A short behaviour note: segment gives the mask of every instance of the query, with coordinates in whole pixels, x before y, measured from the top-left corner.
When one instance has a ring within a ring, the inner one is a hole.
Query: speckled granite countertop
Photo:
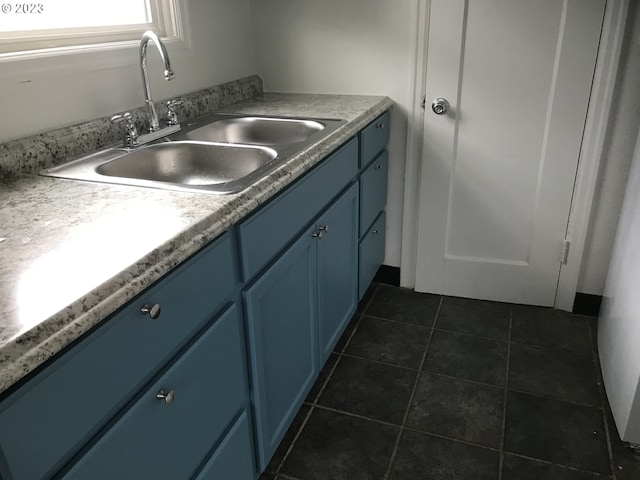
[[[391,106],[391,101],[384,97],[288,94],[267,94],[220,109],[221,112],[345,119],[347,123],[329,136],[296,156],[265,178],[240,193],[229,195],[175,192],[134,187],[79,182],[31,175],[0,183],[0,238],[6,238],[0,245],[0,392],[5,390],[109,315],[302,174]]]

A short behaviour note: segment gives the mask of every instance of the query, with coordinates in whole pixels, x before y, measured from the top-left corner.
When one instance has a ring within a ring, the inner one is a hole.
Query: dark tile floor
[[[619,441],[601,385],[595,337],[596,319],[547,309],[423,294],[375,283],[366,295],[261,480],[453,480],[583,480],[600,478],[622,480],[640,480],[640,461]]]

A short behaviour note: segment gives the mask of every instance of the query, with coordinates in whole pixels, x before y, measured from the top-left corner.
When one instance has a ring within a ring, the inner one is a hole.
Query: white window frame
[[[134,65],[138,63],[137,52],[141,35],[145,30],[152,29],[161,37],[173,57],[191,54],[190,36],[188,30],[186,0],[149,0],[155,18],[151,25],[147,24],[110,27],[96,27],[89,29],[70,29],[66,32],[54,34],[44,31],[23,33],[21,39],[10,44],[21,45],[20,51],[4,52],[0,47],[0,81],[17,82],[29,82],[33,77],[59,72],[75,74],[90,71]]]

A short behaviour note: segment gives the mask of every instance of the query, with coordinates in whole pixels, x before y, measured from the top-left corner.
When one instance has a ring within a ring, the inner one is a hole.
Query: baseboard
[[[400,286],[400,267],[393,267],[385,265],[381,265],[378,271],[375,276],[373,281],[378,283],[382,283],[398,287]]]
[[[582,293],[576,293],[572,313],[577,314],[592,316],[598,316],[600,309],[602,301],[602,296]]]

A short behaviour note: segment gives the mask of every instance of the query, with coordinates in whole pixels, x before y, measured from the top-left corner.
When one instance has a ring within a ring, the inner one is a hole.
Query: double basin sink
[[[125,148],[111,148],[41,172],[42,175],[79,180],[159,188],[172,190],[195,191],[224,194],[237,192],[246,188],[268,174],[298,153],[330,134],[346,122],[342,120],[310,119],[211,114],[188,123],[181,131],[151,144],[131,149]]]

